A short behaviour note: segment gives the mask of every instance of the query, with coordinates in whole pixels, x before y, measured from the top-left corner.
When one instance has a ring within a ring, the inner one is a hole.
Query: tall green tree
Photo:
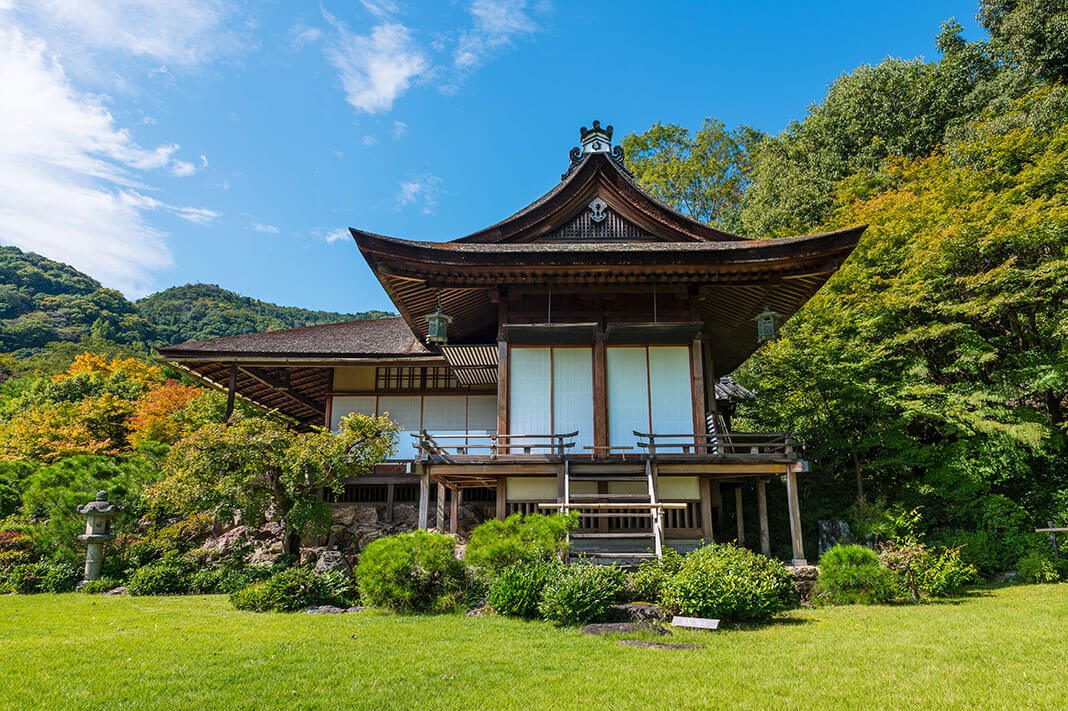
[[[697,220],[712,224],[728,232],[741,229],[740,213],[742,196],[750,180],[755,148],[764,136],[758,131],[745,125],[729,131],[718,119],[706,118],[699,130],[691,135],[689,130],[678,125],[657,123],[643,133],[627,135],[622,142],[628,167],[643,186],[659,199]]]

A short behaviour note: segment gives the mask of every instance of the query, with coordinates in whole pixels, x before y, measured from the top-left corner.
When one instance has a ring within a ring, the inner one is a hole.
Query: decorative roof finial
[[[617,166],[629,175],[630,174],[624,164],[624,152],[621,146],[612,146],[613,126],[609,125],[602,128],[600,120],[594,120],[590,128],[580,127],[580,146],[573,147],[570,152],[570,164],[568,170],[563,174],[562,178],[567,176],[586,156],[596,153],[607,154]]]

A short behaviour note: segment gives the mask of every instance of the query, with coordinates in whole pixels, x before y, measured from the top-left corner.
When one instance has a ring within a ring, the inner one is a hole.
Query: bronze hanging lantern
[[[448,343],[448,325],[452,322],[453,318],[444,313],[441,306],[439,294],[438,299],[438,304],[436,312],[425,316],[428,326],[428,330],[426,342],[431,345],[444,345]]]
[[[781,314],[772,310],[766,305],[763,311],[755,316],[753,320],[757,322],[757,339],[759,343],[763,343],[776,339],[778,332],[778,328],[781,321]]]

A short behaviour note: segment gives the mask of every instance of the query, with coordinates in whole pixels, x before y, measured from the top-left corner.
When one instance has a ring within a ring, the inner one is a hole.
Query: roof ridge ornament
[[[609,125],[602,127],[600,120],[593,120],[591,128],[580,127],[580,146],[573,147],[569,152],[570,163],[568,169],[560,178],[564,179],[587,155],[594,153],[602,153],[608,155],[615,164],[628,175],[633,176],[625,165],[625,156],[622,146],[612,146],[613,126]]]

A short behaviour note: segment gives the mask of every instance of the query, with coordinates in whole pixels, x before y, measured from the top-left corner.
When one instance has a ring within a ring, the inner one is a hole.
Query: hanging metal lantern
[[[753,318],[757,324],[757,338],[759,343],[763,343],[773,340],[777,337],[778,329],[781,319],[781,315],[771,309],[766,305],[763,311]]]
[[[448,343],[448,325],[452,322],[453,318],[445,314],[439,305],[435,313],[425,316],[428,326],[428,333],[426,339],[426,343],[434,345],[444,345]]]

